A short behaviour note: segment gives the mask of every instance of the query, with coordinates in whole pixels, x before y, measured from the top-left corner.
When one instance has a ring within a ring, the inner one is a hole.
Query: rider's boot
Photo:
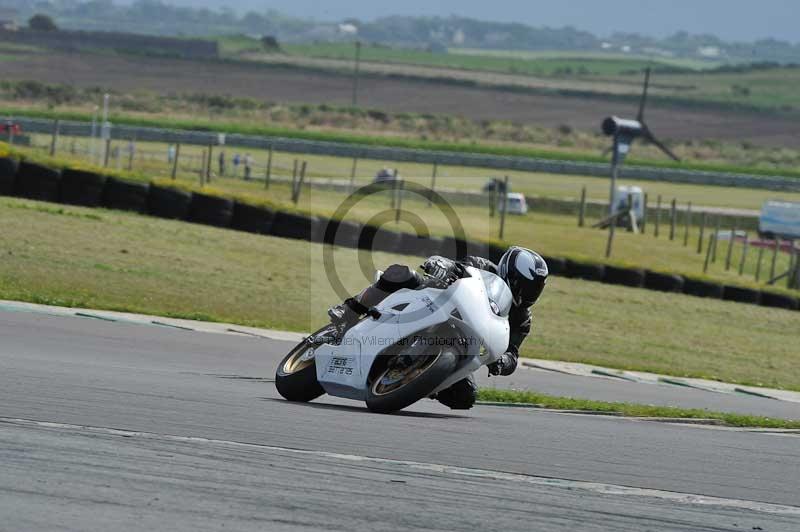
[[[441,391],[432,398],[437,400],[444,405],[454,410],[467,410],[473,407],[477,399],[478,388],[472,375],[455,383],[450,387]]]

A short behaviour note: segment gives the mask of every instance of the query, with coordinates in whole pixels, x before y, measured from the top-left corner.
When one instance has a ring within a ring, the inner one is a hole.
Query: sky
[[[339,20],[350,17],[369,19],[392,14],[408,15],[447,16],[454,14],[478,19],[506,22],[519,22],[534,26],[560,27],[569,25],[603,36],[619,31],[634,32],[657,37],[667,36],[681,30],[697,33],[711,33],[726,40],[749,41],[770,37],[800,43],[800,1],[796,0],[490,0],[398,0],[394,1],[368,0],[163,0],[168,3],[216,8],[226,6],[238,10],[257,10],[276,9],[287,14],[324,20]],[[134,0],[115,0],[121,3],[129,3]]]

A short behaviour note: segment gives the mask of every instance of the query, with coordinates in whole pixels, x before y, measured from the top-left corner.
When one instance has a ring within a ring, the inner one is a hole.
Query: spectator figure
[[[238,168],[241,161],[241,157],[237,152],[233,157],[232,161],[234,169],[234,177],[238,177]]]
[[[244,180],[250,180],[253,162],[253,159],[249,153],[247,153],[244,158]]]
[[[225,151],[221,150],[218,157],[219,175],[224,177],[225,173],[225,162],[226,164],[225,155]]]
[[[174,162],[176,154],[176,149],[175,145],[170,145],[168,148],[167,153],[168,159],[168,163],[172,164]]]

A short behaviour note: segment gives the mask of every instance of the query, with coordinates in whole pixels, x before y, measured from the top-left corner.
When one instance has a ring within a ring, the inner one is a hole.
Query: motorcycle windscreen
[[[481,276],[486,289],[487,296],[492,305],[492,309],[495,314],[502,317],[508,317],[513,301],[513,296],[506,282],[501,278],[493,273],[481,270]]]

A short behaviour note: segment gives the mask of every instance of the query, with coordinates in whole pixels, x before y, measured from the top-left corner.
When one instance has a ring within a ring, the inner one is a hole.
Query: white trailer
[[[771,238],[778,237],[791,240],[800,240],[800,203],[775,200],[768,200],[763,204],[759,220],[759,233],[762,237]]]

